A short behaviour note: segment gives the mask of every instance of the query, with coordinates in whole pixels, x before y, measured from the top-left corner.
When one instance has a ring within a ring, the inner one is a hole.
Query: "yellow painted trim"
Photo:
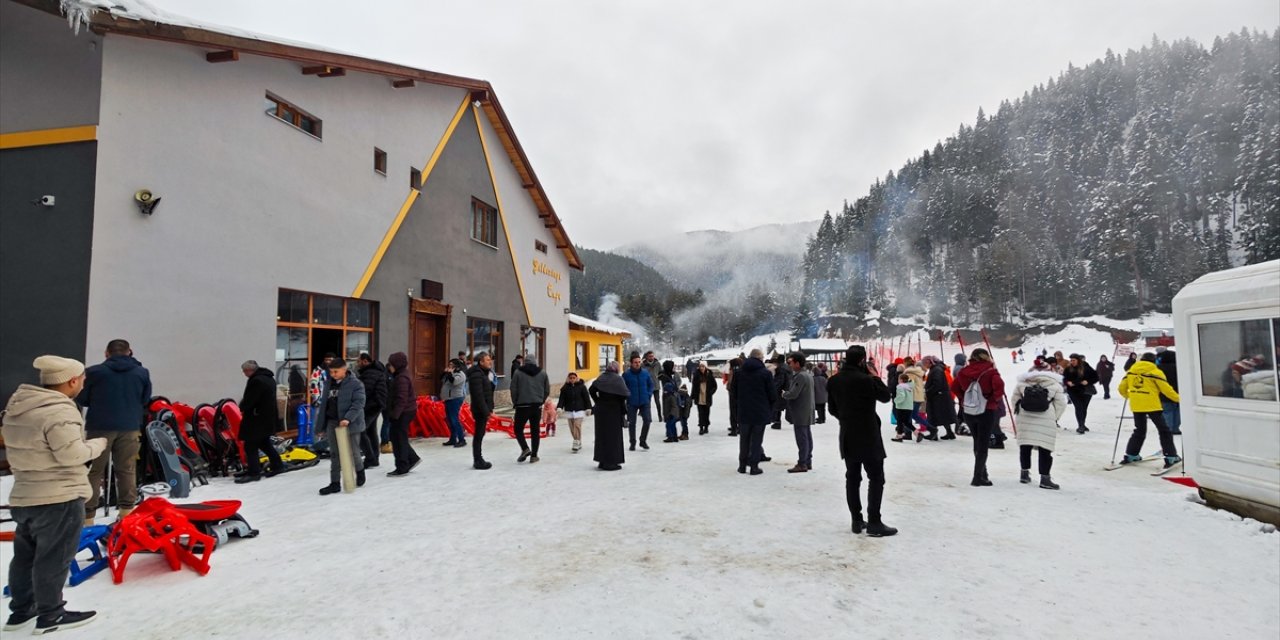
[[[7,149],[61,144],[96,140],[96,126],[92,125],[80,126],[0,134],[0,149]]]
[[[507,224],[498,185],[485,140],[478,108],[473,107],[473,113],[482,148],[494,191],[498,211],[511,258],[523,307],[526,315],[526,324],[532,327],[532,320],[524,290],[518,262]]]
[[[470,103],[469,94],[463,100],[424,167],[419,188],[412,188],[404,203],[390,226],[353,292],[351,298],[361,298],[386,252],[413,204],[421,193],[420,189],[426,182]]]

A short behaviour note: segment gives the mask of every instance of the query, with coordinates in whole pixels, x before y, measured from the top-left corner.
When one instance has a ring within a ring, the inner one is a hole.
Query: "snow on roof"
[[[574,314],[568,314],[568,318],[571,325],[578,325],[580,328],[613,335],[617,335],[630,337],[631,333],[624,329],[610,326],[588,318]]]
[[[798,346],[801,351],[819,351],[842,352],[848,349],[849,344],[845,341],[841,339],[831,338],[820,338],[816,339],[802,339],[798,341]]]
[[[90,24],[93,16],[96,12],[104,12],[113,17],[152,23],[191,28],[242,38],[293,46],[319,51],[347,55],[357,55],[350,53],[305,42],[290,40],[214,23],[203,22],[181,15],[172,13],[158,8],[144,0],[59,0],[60,8],[74,31],[78,34],[80,29]]]

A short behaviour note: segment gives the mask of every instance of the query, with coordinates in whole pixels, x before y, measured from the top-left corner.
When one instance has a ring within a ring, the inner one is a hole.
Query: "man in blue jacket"
[[[627,423],[629,432],[630,450],[635,452],[637,443],[636,434],[637,413],[644,419],[639,443],[643,449],[648,449],[647,438],[651,422],[651,415],[649,401],[655,392],[653,380],[648,371],[642,367],[641,358],[637,355],[632,356],[628,370],[621,375],[627,386],[630,394],[627,404]]]
[[[773,375],[763,364],[763,352],[759,349],[753,349],[741,368],[733,377],[737,397],[740,447],[738,473],[746,473],[749,466],[751,475],[759,475],[763,473],[758,464],[765,460],[762,444],[764,432],[773,417],[773,409],[779,398],[778,391],[773,383]]]
[[[117,491],[117,504],[121,518],[128,514],[137,502],[136,463],[140,449],[140,432],[152,391],[149,373],[133,355],[129,342],[121,338],[109,341],[104,354],[105,361],[86,370],[84,388],[77,397],[78,405],[87,408],[86,425],[86,439],[104,438],[108,442],[105,451],[92,461],[89,474],[92,495],[85,505],[86,525],[91,525],[93,514],[98,506],[109,455],[113,465]]]

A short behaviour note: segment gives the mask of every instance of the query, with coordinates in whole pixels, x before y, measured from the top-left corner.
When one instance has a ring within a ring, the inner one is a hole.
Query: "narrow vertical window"
[[[374,149],[374,171],[386,177],[387,171],[387,156],[386,152],[376,147]]]

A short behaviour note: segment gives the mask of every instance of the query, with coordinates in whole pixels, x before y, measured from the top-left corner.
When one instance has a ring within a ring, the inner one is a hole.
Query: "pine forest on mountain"
[[[819,336],[834,317],[912,317],[931,326],[1016,325],[1032,320],[1102,315],[1125,320],[1150,311],[1168,311],[1178,289],[1207,272],[1280,258],[1280,33],[1241,31],[1215,39],[1210,48],[1189,39],[1168,43],[1155,38],[1141,50],[1106,55],[1082,68],[1074,66],[988,114],[979,108],[976,120],[872,184],[868,192],[824,217],[803,252],[801,289],[761,281],[729,300],[680,289],[643,263],[611,253],[582,249],[587,273],[573,276],[573,309],[594,317],[603,295],[618,294],[620,314],[650,329],[651,341],[693,348],[738,343],[753,333],[789,327],[802,336]]]
[[[810,335],[818,331],[825,313],[860,315],[875,309],[889,316],[921,316],[932,325],[1017,322],[1031,318],[1066,318],[1096,314],[1125,319],[1147,311],[1169,311],[1173,295],[1184,285],[1207,272],[1280,258],[1280,53],[1276,33],[1242,31],[1215,39],[1210,49],[1188,39],[1167,44],[1154,38],[1150,45],[1122,56],[1111,53],[1083,68],[1073,67],[988,115],[979,109],[977,120],[872,185],[868,194],[826,215],[804,254],[805,288],[793,326]]]

